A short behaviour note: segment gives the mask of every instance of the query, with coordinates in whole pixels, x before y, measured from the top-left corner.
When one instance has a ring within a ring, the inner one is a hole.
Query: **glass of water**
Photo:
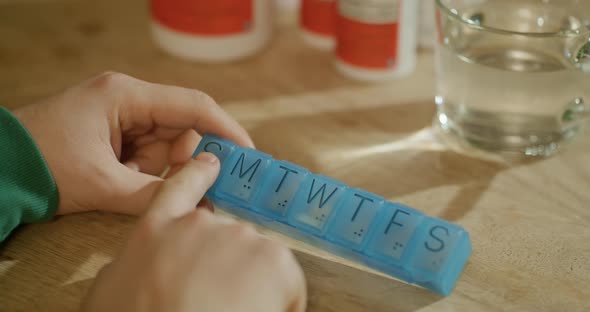
[[[556,152],[564,142],[580,133],[590,114],[587,97],[590,92],[590,0],[437,0],[436,18],[438,35],[436,48],[437,80],[437,124],[448,134],[478,148],[490,151],[532,156],[548,156]]]

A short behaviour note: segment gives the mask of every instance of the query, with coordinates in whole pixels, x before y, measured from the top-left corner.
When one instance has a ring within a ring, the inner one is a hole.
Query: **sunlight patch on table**
[[[97,272],[105,265],[112,261],[112,257],[107,255],[101,254],[92,254],[87,261],[82,264],[72,275],[68,280],[63,283],[64,286],[70,284],[85,280],[94,278]]]
[[[341,149],[334,149],[326,150],[318,155],[317,160],[321,163],[329,163],[337,161],[352,161],[363,158],[402,151],[414,150],[421,151],[442,151],[446,149],[444,145],[437,141],[431,129],[430,128],[426,128],[419,131],[398,139],[395,139],[390,142],[375,145],[358,147],[352,148],[348,147]]]
[[[18,260],[1,260],[0,263],[0,276],[3,276],[9,272],[14,266],[18,264]]]

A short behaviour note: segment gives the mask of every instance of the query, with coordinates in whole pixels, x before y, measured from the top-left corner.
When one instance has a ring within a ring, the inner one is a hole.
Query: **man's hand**
[[[304,276],[292,253],[286,248],[273,241],[261,238],[251,226],[220,219],[205,209],[194,209],[196,205],[214,181],[219,171],[219,161],[211,154],[203,152],[162,185],[146,214],[140,221],[120,256],[100,272],[82,307],[84,312],[124,311],[129,312],[191,312],[196,311],[219,312],[223,311],[258,312],[303,312],[306,307],[306,290]]]
[[[189,160],[200,139],[199,133],[213,133],[244,146],[253,146],[252,142],[244,129],[218,106],[210,97],[199,91],[144,82],[119,73],[106,73],[82,83],[41,103],[24,107],[14,112],[31,134],[39,146],[57,183],[60,196],[58,214],[95,210],[106,210],[120,213],[141,214],[149,205],[154,194],[163,180],[159,176],[169,165],[174,173],[177,168]]]

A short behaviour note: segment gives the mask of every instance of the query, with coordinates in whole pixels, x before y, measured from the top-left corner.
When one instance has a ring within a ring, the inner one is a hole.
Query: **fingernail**
[[[205,152],[197,155],[194,159],[196,160],[205,161],[211,163],[216,163],[218,160],[216,156],[214,154]]]
[[[256,146],[254,142],[252,142],[254,141],[250,139],[251,147],[254,149],[256,149]]]

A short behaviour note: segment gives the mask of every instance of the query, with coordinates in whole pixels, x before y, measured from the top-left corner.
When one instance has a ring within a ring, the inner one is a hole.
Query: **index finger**
[[[207,94],[198,90],[147,82],[129,77],[121,74],[111,74],[126,77],[112,78],[124,81],[119,84],[129,86],[122,92],[126,93],[122,97],[126,103],[121,106],[120,120],[123,132],[136,126],[143,127],[160,127],[183,130],[193,129],[202,134],[214,134],[234,142],[239,145],[253,147],[254,145],[246,130],[233,118],[226,112]]]
[[[155,225],[168,223],[173,220],[181,217],[193,211],[197,205],[214,182],[219,174],[220,166],[219,162],[215,155],[208,153],[201,153],[194,159],[190,161],[177,173],[172,177],[162,183],[159,190],[152,200],[151,206],[145,217],[148,221]]]

